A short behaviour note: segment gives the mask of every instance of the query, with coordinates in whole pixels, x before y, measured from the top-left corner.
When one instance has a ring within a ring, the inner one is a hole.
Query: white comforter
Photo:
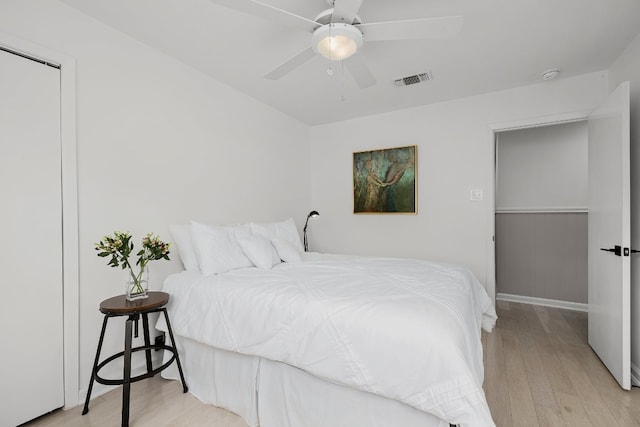
[[[263,357],[293,365],[329,381],[395,399],[455,424],[486,427],[494,425],[482,390],[483,370],[480,327],[490,331],[496,320],[495,310],[484,289],[466,268],[409,259],[373,258],[332,255],[306,254],[303,264],[279,264],[271,270],[243,269],[206,277],[194,272],[184,272],[168,277],[163,289],[172,295],[168,308],[174,333],[219,348]]]

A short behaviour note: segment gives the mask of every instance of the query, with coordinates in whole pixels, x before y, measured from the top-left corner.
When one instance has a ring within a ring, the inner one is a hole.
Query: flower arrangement
[[[131,235],[127,232],[114,231],[113,236],[106,236],[99,242],[95,243],[95,248],[98,252],[98,256],[103,257],[111,257],[108,265],[114,267],[121,266],[122,269],[129,269],[131,289],[128,288],[127,294],[144,294],[147,288],[143,286],[143,273],[145,272],[147,264],[151,261],[163,259],[169,260],[169,244],[162,241],[152,233],[148,233],[141,241],[142,249],[138,251],[136,255],[138,258],[134,266],[139,266],[139,271],[134,274],[134,268],[130,263],[129,258],[134,250],[134,245],[131,241]]]

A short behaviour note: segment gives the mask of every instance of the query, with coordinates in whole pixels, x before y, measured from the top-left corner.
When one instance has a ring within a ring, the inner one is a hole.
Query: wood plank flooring
[[[541,426],[597,427],[608,426],[640,426],[640,389],[635,388],[628,392],[621,389],[587,344],[587,317],[586,313],[523,304],[497,301],[497,310],[499,319],[493,333],[483,333],[485,380],[484,388],[493,417],[498,427]],[[132,427],[186,426],[246,427],[245,423],[237,416],[225,410],[201,403],[189,393],[183,394],[179,383],[158,377],[133,384],[130,423]],[[58,411],[24,425],[30,427],[103,427],[120,425],[121,403],[121,388],[92,400],[88,415],[81,416],[81,406],[67,411]]]
[[[183,393],[180,382],[165,380],[158,376],[131,384],[131,394],[129,426],[134,427],[197,427],[201,426],[220,427],[247,427],[246,423],[238,416],[226,410],[202,403],[190,393]],[[91,400],[88,413],[82,417],[82,405],[67,411],[59,410],[39,418],[20,427],[116,427],[121,425],[122,388],[118,388]]]
[[[493,333],[483,333],[485,376],[484,390],[497,427],[518,426],[579,426],[583,427],[620,426],[640,426],[640,389],[634,388],[630,391],[623,391],[587,343],[587,313],[509,302],[497,301],[497,310],[499,319]]]

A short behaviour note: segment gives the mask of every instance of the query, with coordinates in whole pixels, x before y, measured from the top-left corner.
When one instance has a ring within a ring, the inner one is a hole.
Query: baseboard
[[[496,294],[496,300],[500,300],[510,302],[514,302],[530,304],[577,311],[586,312],[588,311],[588,304],[542,298],[509,294],[501,293]],[[640,375],[640,370],[638,372]]]

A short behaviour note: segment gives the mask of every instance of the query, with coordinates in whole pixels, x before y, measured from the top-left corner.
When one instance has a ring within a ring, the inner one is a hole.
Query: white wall
[[[609,70],[609,85],[612,90],[625,81],[630,81],[631,93],[631,234],[632,247],[637,250],[640,245],[640,171],[638,167],[640,163],[640,34],[629,45]],[[631,287],[632,307],[631,311],[632,321],[632,369],[635,384],[640,384],[640,309],[640,261],[640,257],[632,254],[631,265]]]
[[[137,241],[147,232],[154,232],[169,240],[168,225],[193,219],[215,223],[276,220],[293,217],[300,227],[309,209],[308,127],[82,14],[56,1],[46,0],[3,0],[0,4],[0,30],[75,58],[77,67],[77,122],[80,272],[80,390],[86,391],[102,319],[97,307],[104,298],[123,293],[122,272],[107,266],[105,260],[96,256],[94,243],[115,229],[132,231]],[[151,264],[151,289],[161,289],[163,277],[180,268],[175,250],[171,262],[157,261]],[[117,319],[108,329],[103,354],[111,354],[122,350],[123,323]]]
[[[496,182],[497,188],[495,202],[496,210],[532,210],[587,209],[588,201],[588,130],[586,121],[580,121],[549,126],[535,127],[497,133],[497,165]]]
[[[492,250],[493,162],[493,146],[491,126],[497,127],[534,118],[592,109],[607,95],[607,73],[601,72],[565,79],[560,79],[525,87],[331,124],[314,127],[311,132],[311,183],[312,207],[322,214],[310,227],[310,246],[312,250],[331,252],[404,256],[461,263],[469,266],[482,282],[487,282],[487,253]],[[418,145],[418,215],[354,215],[352,203],[352,152],[413,144]],[[470,190],[483,189],[485,197],[483,201],[470,201]]]

